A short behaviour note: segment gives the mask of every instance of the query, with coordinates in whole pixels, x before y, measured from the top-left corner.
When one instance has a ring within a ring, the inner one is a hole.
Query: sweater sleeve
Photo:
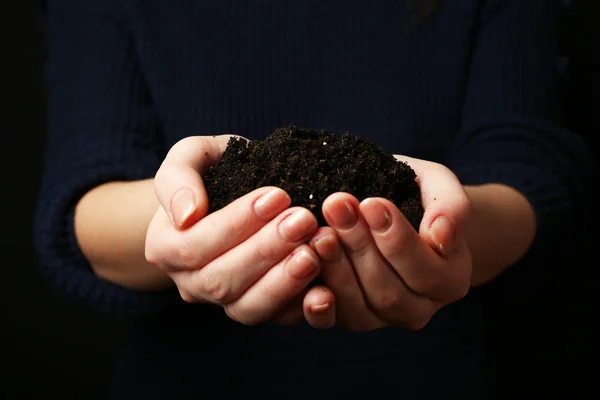
[[[49,93],[47,136],[44,170],[36,211],[34,236],[38,262],[44,274],[57,292],[76,304],[117,314],[146,314],[160,309],[176,301],[177,297],[173,291],[146,293],[131,291],[96,277],[79,247],[74,232],[74,208],[79,198],[95,186],[110,181],[140,180],[153,177],[165,153],[161,145],[161,134],[151,100],[138,65],[132,39],[122,22],[108,6],[109,2],[66,0],[52,0],[43,5],[48,41],[48,55],[45,78]]]
[[[493,293],[491,298],[494,302],[520,306],[536,299],[556,276],[555,266],[566,260],[576,241],[576,235],[585,219],[589,208],[589,181],[591,162],[582,138],[562,127],[564,78],[561,74],[559,51],[559,34],[562,6],[561,1],[537,0],[484,0],[474,38],[473,52],[464,99],[461,131],[449,155],[447,163],[465,185],[500,183],[513,187],[525,195],[534,208],[537,224],[536,237],[532,246],[522,260],[488,285],[486,294]]]

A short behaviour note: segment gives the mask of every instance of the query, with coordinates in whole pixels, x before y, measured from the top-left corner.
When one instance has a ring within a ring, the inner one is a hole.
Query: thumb
[[[218,162],[226,148],[231,135],[222,135],[220,136],[193,136],[182,139],[171,148],[156,174],[154,181],[155,193],[162,207],[168,215],[172,223],[178,229],[185,229],[192,225],[205,216],[208,210],[209,201],[202,178],[209,168]]]
[[[407,163],[416,173],[421,192],[422,204],[424,208],[424,215],[420,226],[419,233],[423,240],[442,256],[446,257],[457,244],[461,233],[461,229],[471,209],[471,202],[463,186],[451,170],[440,164],[402,156],[395,156],[399,160]]]

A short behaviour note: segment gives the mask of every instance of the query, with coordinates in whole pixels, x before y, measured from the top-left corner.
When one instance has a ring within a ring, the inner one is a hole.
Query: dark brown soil
[[[301,206],[313,211],[322,227],[326,222],[321,211],[321,205],[328,196],[336,192],[348,192],[361,201],[369,197],[382,197],[393,201],[417,231],[423,215],[419,189],[414,172],[407,164],[397,161],[392,154],[374,142],[346,132],[339,138],[324,130],[319,132],[292,126],[278,129],[263,140],[247,142],[240,138],[231,138],[219,164],[213,166],[204,179],[210,202],[209,213],[219,210],[234,200],[260,187],[267,186],[276,186],[285,190],[291,197],[293,206]]]

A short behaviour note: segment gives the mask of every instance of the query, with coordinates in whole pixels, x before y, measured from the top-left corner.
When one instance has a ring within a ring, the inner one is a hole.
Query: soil
[[[331,193],[346,192],[352,194],[360,201],[370,197],[383,197],[393,202],[417,231],[423,215],[419,187],[415,179],[416,175],[410,166],[395,159],[392,154],[374,142],[347,132],[339,137],[325,130],[318,131],[290,126],[278,129],[263,140],[251,141],[236,137],[231,138],[221,160],[205,175],[204,180],[210,203],[209,212],[217,211],[243,195],[263,186],[277,186],[286,191],[292,199],[292,206],[300,206],[311,210],[317,218],[321,227],[327,225],[321,210],[322,203]]]

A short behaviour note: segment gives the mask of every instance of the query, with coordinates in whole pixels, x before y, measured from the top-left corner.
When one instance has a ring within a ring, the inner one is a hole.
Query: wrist
[[[466,191],[470,198],[472,205],[472,211],[464,224],[464,234],[473,258],[472,286],[481,285],[491,280],[515,263],[526,254],[535,237],[536,224],[534,211],[531,205],[524,195],[512,188],[501,184],[487,184],[475,186],[465,186]]]
[[[162,290],[173,286],[171,279],[162,271],[148,263],[145,258],[145,237],[148,226],[159,206],[153,189],[152,180],[126,182],[112,182],[101,185],[91,190],[82,197],[77,205],[75,215],[75,232],[80,249],[88,261],[94,273],[101,278],[132,290],[147,291]]]

